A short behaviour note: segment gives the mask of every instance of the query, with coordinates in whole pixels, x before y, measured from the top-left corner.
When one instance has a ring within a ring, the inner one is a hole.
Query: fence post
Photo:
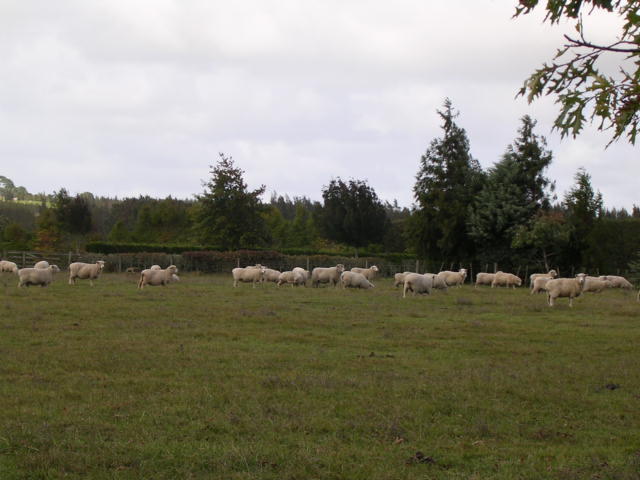
[[[237,261],[237,266],[239,269],[240,265],[240,259],[238,256]]]
[[[118,255],[118,273],[121,273],[122,271],[122,259],[121,255]]]
[[[306,260],[306,270],[309,271],[310,263],[309,257],[307,255]]]
[[[24,268],[26,265],[26,255],[24,251],[22,253],[22,267]]]
[[[419,260],[416,260],[416,265],[415,269],[416,273],[419,273]]]

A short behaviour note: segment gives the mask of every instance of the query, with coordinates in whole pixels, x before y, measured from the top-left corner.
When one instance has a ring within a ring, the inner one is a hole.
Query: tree
[[[531,248],[536,256],[540,257],[546,272],[551,268],[551,259],[561,254],[562,250],[569,241],[570,230],[568,226],[563,212],[558,209],[547,211],[540,211],[533,221],[527,224],[521,225],[515,229],[512,244],[513,248]]]
[[[410,220],[410,235],[416,251],[421,257],[460,260],[469,258],[473,251],[473,242],[467,234],[468,207],[481,187],[484,177],[478,161],[471,156],[469,149],[469,142],[465,130],[454,123],[458,113],[454,112],[450,99],[444,101],[444,111],[436,111],[443,121],[443,137],[434,139],[420,161],[420,167],[416,177],[416,183],[413,190],[417,206]]]
[[[581,265],[584,259],[584,252],[588,246],[589,236],[593,229],[598,218],[601,216],[603,207],[603,200],[600,192],[594,192],[591,182],[591,177],[584,168],[580,168],[575,175],[575,186],[565,195],[564,204],[567,211],[567,220],[571,229],[570,238],[565,256],[570,263],[577,266]]]
[[[549,166],[552,160],[552,153],[546,149],[546,140],[533,132],[536,122],[528,116],[523,116],[518,138],[508,147],[501,160],[489,170],[486,182],[470,207],[469,224],[469,234],[477,243],[486,260],[502,262],[513,255],[511,250],[516,230],[532,221],[541,210],[548,209],[550,205],[548,189],[554,190],[554,185],[544,174],[545,169]]]
[[[196,226],[201,242],[205,244],[214,244],[229,249],[234,249],[261,245],[265,243],[267,236],[265,221],[262,215],[264,208],[259,197],[266,191],[264,185],[254,191],[249,191],[243,179],[243,170],[235,166],[232,158],[220,153],[220,158],[215,166],[210,166],[211,179],[202,185],[206,188],[202,195],[196,197],[199,203],[199,207],[196,214]]]
[[[324,203],[321,215],[322,228],[327,239],[357,247],[363,247],[373,243],[378,243],[382,242],[388,223],[384,206],[378,197],[374,189],[364,181],[351,179],[346,183],[339,178],[331,180],[328,186],[323,187],[322,194]]]
[[[640,55],[640,0],[555,0],[546,2],[546,21],[554,25],[566,18],[574,22],[577,34],[573,36],[565,35],[566,43],[557,52],[552,62],[543,64],[526,81],[518,94],[526,96],[529,102],[542,95],[554,95],[561,109],[554,123],[554,128],[560,131],[562,137],[569,135],[577,136],[583,128],[586,118],[591,122],[597,121],[599,130],[613,130],[611,143],[626,135],[630,143],[635,144],[638,127],[640,104],[640,64],[637,60]],[[586,9],[588,15],[595,10],[602,10],[619,16],[623,21],[621,30],[606,43],[597,43],[589,39],[583,23],[583,13]],[[515,16],[528,14],[538,6],[539,0],[520,0]],[[606,63],[619,65],[617,74],[605,73]]]

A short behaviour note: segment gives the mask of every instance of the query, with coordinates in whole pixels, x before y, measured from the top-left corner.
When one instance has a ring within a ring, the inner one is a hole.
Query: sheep
[[[590,276],[586,276],[584,285],[583,289],[583,293],[586,292],[598,293],[602,292],[606,288],[612,288],[612,282],[595,277]]]
[[[572,307],[572,299],[580,296],[583,290],[585,282],[586,274],[580,273],[574,278],[562,278],[550,279],[546,284],[548,305],[553,308],[555,299],[561,297],[569,297],[569,306]]]
[[[621,276],[605,275],[607,276],[601,276],[597,278],[611,282],[611,288],[633,289],[633,285],[625,278]]]
[[[297,273],[298,273],[304,277],[303,285],[306,286],[307,281],[310,279],[311,275],[309,271],[304,269],[300,267],[296,267],[292,269],[292,272]]]
[[[311,277],[311,282],[313,287],[318,287],[319,283],[329,283],[330,285],[337,286],[340,280],[340,276],[344,271],[344,264],[339,264],[334,267],[322,268],[324,267],[317,267],[313,269]]]
[[[552,269],[547,273],[534,273],[529,276],[529,285],[533,287],[534,280],[537,278],[548,278],[552,279],[557,277],[557,273],[556,270]]]
[[[495,273],[491,273],[481,272],[476,275],[475,289],[476,288],[481,285],[491,285],[494,279],[497,272]]]
[[[240,267],[232,269],[232,274],[234,282],[233,286],[236,287],[238,286],[238,282],[252,282],[254,289],[257,283],[262,282],[265,268],[260,265],[255,265],[257,266]]]
[[[60,272],[59,266],[51,265],[47,268],[23,268],[18,271],[19,280],[18,287],[34,285],[39,285],[42,287],[47,287],[52,282],[54,273]]]
[[[343,288],[356,288],[369,289],[375,287],[367,278],[364,274],[352,271],[346,271],[341,274],[340,278]]]
[[[370,281],[374,278],[377,272],[379,272],[379,268],[374,265],[370,267],[365,269],[366,268],[361,268],[357,267],[351,268],[351,272],[359,273],[365,276],[366,279]]]
[[[17,274],[18,272],[18,268],[16,263],[9,261],[5,260],[1,260],[0,263],[0,273],[4,272]]]
[[[262,281],[265,282],[272,282],[277,283],[281,272],[277,270],[268,268],[266,268],[265,267]]]
[[[77,278],[82,279],[90,279],[90,285],[93,286],[93,280],[99,277],[104,267],[105,261],[100,260],[95,263],[91,263],[74,262],[69,265],[69,285],[75,284]]]
[[[175,265],[171,265],[165,269],[146,269],[141,272],[138,284],[138,289],[143,289],[145,285],[155,286],[160,285],[165,286],[173,281],[173,276],[179,271]]]
[[[305,275],[298,271],[287,271],[280,273],[277,284],[278,287],[284,283],[292,284],[290,286],[304,285],[306,280]]]
[[[396,273],[394,276],[394,287],[398,288],[397,287],[404,284],[405,277],[409,274],[413,273],[415,272],[413,272],[406,271],[402,273]]]
[[[44,260],[43,260],[36,263],[35,263],[33,268],[41,269],[45,269],[49,267],[50,265],[48,261]]]
[[[425,293],[430,294],[433,287],[434,280],[436,279],[437,275],[430,273],[422,274],[412,273],[405,276],[403,291],[403,298],[406,298],[407,291],[411,291],[414,297],[418,293]]]
[[[448,286],[452,286],[456,285],[460,287],[464,283],[467,273],[467,269],[461,268],[458,272],[446,271],[442,271],[437,274],[446,284]]]
[[[126,267],[125,273],[136,273],[140,270],[138,268],[134,267],[128,267],[127,269]]]
[[[536,293],[540,293],[544,291],[546,291],[546,284],[552,279],[551,277],[543,276],[539,276],[535,278],[534,278],[530,293],[532,295]]]
[[[511,286],[514,288],[517,286],[521,286],[522,282],[520,278],[514,274],[502,272],[497,272],[494,277],[494,279],[491,285],[492,288],[500,286],[504,286],[508,288]]]

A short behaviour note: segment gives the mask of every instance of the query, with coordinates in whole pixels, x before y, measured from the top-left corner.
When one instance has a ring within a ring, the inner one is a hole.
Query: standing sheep
[[[493,283],[492,281],[491,286],[493,288],[500,286],[504,286],[508,288],[511,286],[514,288],[517,286],[521,286],[522,282],[520,278],[514,274],[502,272],[497,272],[494,277]]]
[[[23,268],[18,271],[19,280],[18,287],[35,285],[39,285],[42,287],[47,287],[52,282],[54,273],[60,272],[60,268],[55,265],[51,265],[46,268]]]
[[[353,267],[350,271],[352,272],[359,273],[365,276],[366,279],[370,281],[374,278],[377,272],[379,272],[379,268],[375,265],[374,265],[370,267],[365,269],[366,268]]]
[[[467,269],[461,268],[458,272],[448,271],[443,271],[439,272],[437,276],[445,282],[447,286],[452,286],[457,285],[459,288],[463,284],[466,278],[467,274]]]
[[[533,287],[534,280],[537,278],[547,278],[552,279],[557,277],[557,273],[556,270],[552,269],[547,273],[534,273],[529,276],[529,285]]]
[[[292,269],[292,272],[302,275],[303,279],[304,279],[303,284],[306,288],[307,281],[311,278],[311,273],[307,270],[306,270],[301,267],[296,267]]]
[[[346,271],[341,274],[341,283],[344,288],[356,288],[369,289],[375,286],[367,279],[365,275],[357,272],[351,271]]]
[[[401,285],[404,285],[404,281],[406,276],[410,274],[415,272],[404,271],[406,272],[400,273],[396,273],[394,276],[394,287],[396,288]]]
[[[165,286],[173,281],[173,276],[179,271],[175,265],[171,265],[165,269],[146,269],[141,272],[138,284],[138,289],[143,289],[147,285],[155,286],[160,285]]]
[[[233,286],[236,287],[238,286],[238,282],[250,282],[253,284],[253,288],[255,288],[256,284],[262,282],[265,269],[265,267],[260,266],[256,265],[242,268],[243,267],[233,268],[232,273],[234,283]]]
[[[632,289],[633,285],[624,277],[620,276],[607,275],[598,277],[600,279],[609,281],[611,284],[611,288]]]
[[[88,263],[76,262],[69,264],[69,285],[75,284],[77,279],[89,279],[91,287],[93,284],[93,280],[98,278],[104,268],[105,262],[100,260],[95,263],[90,264]]]
[[[540,293],[544,291],[546,291],[546,284],[553,278],[545,276],[544,276],[541,276],[534,278],[530,293],[532,295],[536,293]]]
[[[293,270],[295,271],[285,271],[280,274],[278,279],[277,286],[279,286],[285,283],[291,284],[292,287],[300,285],[304,285],[306,280],[305,276],[301,272]]]
[[[579,297],[583,290],[586,275],[584,273],[580,273],[574,278],[564,278],[550,279],[546,285],[548,305],[552,307],[556,298],[563,297],[569,297],[569,306],[572,307],[572,302],[573,298]]]
[[[475,289],[476,288],[481,285],[491,285],[495,277],[496,273],[500,273],[502,272],[491,273],[481,272],[476,275]]]
[[[344,271],[344,264],[339,264],[334,267],[322,268],[324,267],[317,267],[313,269],[311,277],[311,282],[313,287],[317,287],[321,283],[327,283],[333,286],[337,286],[340,281],[340,276]]]
[[[268,268],[266,268],[265,267],[262,281],[265,282],[272,282],[277,283],[281,272],[277,270]]]
[[[405,276],[403,291],[403,298],[406,298],[407,291],[411,291],[414,297],[418,293],[423,293],[430,294],[433,287],[434,280],[437,278],[437,275],[430,273],[422,274],[412,273]]]
[[[3,261],[0,261],[0,273],[4,272],[17,274],[18,272],[18,268],[16,263],[9,261],[5,260],[1,260]]]

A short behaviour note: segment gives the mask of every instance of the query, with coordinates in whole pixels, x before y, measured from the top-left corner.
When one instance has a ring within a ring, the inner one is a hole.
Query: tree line
[[[535,132],[536,122],[528,116],[522,118],[517,134],[500,159],[484,171],[472,154],[466,131],[456,122],[459,115],[448,98],[437,112],[441,120],[441,136],[433,139],[420,159],[413,189],[415,203],[409,208],[381,200],[366,180],[333,178],[321,189],[322,201],[273,193],[268,201],[264,201],[265,185],[250,191],[232,157],[221,153],[210,171],[202,193],[191,199],[138,197],[121,199],[95,196],[88,192],[72,196],[64,188],[51,194],[33,194],[0,176],[0,236],[3,250],[83,250],[88,242],[210,246],[224,250],[255,248],[351,251],[365,250],[370,253],[404,252],[446,265],[472,262],[509,268],[515,265],[536,265],[542,268],[571,267],[605,271],[624,270],[638,262],[640,249],[640,208],[634,206],[632,211],[605,209],[602,195],[592,186],[589,172],[580,168],[575,174],[573,187],[559,199],[553,182],[545,173],[554,158],[543,137]]]

